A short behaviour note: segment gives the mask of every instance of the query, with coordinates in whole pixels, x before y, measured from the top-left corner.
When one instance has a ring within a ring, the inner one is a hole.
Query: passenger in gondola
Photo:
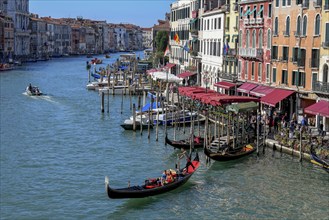
[[[28,88],[30,92],[33,92],[33,88],[31,84],[32,83],[30,83]]]
[[[173,182],[173,177],[171,171],[167,172],[167,174],[165,183],[167,184]]]

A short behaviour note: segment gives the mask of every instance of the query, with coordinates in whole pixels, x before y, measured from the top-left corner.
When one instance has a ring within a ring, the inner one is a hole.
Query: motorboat
[[[32,96],[39,96],[43,95],[43,94],[40,89],[36,86],[32,86],[31,83],[28,87],[27,85],[26,91],[27,95]]]

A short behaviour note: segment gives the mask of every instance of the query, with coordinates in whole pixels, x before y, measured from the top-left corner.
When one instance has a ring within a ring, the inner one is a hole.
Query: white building
[[[144,49],[147,48],[152,48],[152,43],[153,39],[152,34],[152,28],[142,28],[142,32],[143,44]]]

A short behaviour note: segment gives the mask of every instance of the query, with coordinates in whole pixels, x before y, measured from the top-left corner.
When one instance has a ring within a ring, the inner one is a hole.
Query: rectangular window
[[[238,69],[239,79],[241,75],[241,60],[239,60],[238,63]]]
[[[218,46],[217,50],[218,52],[218,56],[220,56],[220,54],[221,42],[218,42]]]
[[[291,58],[292,62],[297,62],[298,56],[298,47],[294,47],[292,50],[292,60]]]
[[[319,49],[312,49],[312,53],[311,64],[311,68],[319,68],[319,59],[320,61],[319,53]]]
[[[266,82],[270,82],[270,64],[266,64]]]
[[[245,64],[245,72],[244,70],[245,74],[244,79],[248,79],[248,61],[246,61]]]
[[[282,0],[282,6],[286,6],[286,0]]]
[[[218,29],[221,29],[221,18],[217,18],[219,19],[218,24]]]
[[[287,47],[283,46],[282,51],[282,60],[286,62],[288,62],[289,52],[289,47]]]
[[[262,5],[260,5],[260,16],[259,14],[260,18],[263,18],[264,10],[264,6]]]
[[[262,63],[259,62],[258,65],[258,81],[261,82],[262,76]]]
[[[287,6],[291,6],[291,0],[287,0]]]
[[[214,29],[217,29],[217,19],[218,18],[214,19]]]
[[[254,75],[255,69],[254,64],[256,63],[252,62],[251,71],[251,79],[254,80]]]
[[[272,60],[277,60],[278,58],[278,46],[272,46]]]
[[[274,68],[272,70],[272,82],[275,83],[276,83],[276,74],[277,70],[278,69]]]
[[[287,81],[288,77],[287,70],[282,70],[282,74],[281,78],[282,84],[286,84],[287,86],[288,82]]]
[[[278,7],[279,7],[279,0],[275,0],[275,6]]]
[[[272,4],[269,4],[268,7],[268,17],[272,17]]]
[[[292,80],[291,85],[296,85],[297,83],[297,75],[298,77],[297,73],[299,72],[295,71],[292,71]]]

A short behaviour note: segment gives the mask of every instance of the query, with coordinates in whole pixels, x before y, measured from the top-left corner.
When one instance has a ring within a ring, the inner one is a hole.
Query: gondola
[[[173,140],[170,140],[166,134],[165,141],[166,143],[174,147],[174,148],[183,149],[190,149],[190,139],[176,140],[178,141]],[[204,145],[204,138],[200,137],[194,137],[194,142],[193,144],[194,148],[202,148]]]
[[[316,153],[315,149],[314,148],[312,144],[310,152],[311,157],[311,161],[312,163],[321,167],[326,171],[329,173],[329,160],[323,159],[319,157]]]
[[[126,121],[122,124],[120,126],[126,130],[133,130],[133,121],[128,119],[129,120],[124,120]],[[136,121],[135,124],[135,128],[136,130],[140,130],[140,123],[141,125],[140,121]],[[147,122],[142,122],[142,129],[148,129],[149,126]],[[153,124],[150,124],[150,129],[153,129]]]
[[[221,147],[220,150],[216,151],[212,150],[207,147],[204,148],[204,153],[210,158],[217,161],[228,161],[238,159],[246,156],[251,154],[256,151],[256,148],[254,144],[248,144],[241,147],[235,149],[231,149],[227,147],[225,148]]]
[[[171,191],[181,186],[186,183],[193,174],[198,168],[200,164],[199,159],[198,152],[192,162],[189,160],[184,168],[179,170],[174,179],[174,181],[163,185],[159,182],[160,178],[146,180],[144,185],[129,186],[125,188],[116,189],[109,187],[109,181],[108,177],[105,177],[105,186],[108,197],[113,199],[134,198],[142,198],[150,196],[153,196]]]
[[[26,90],[26,94],[30,96],[42,96],[43,94],[37,86],[33,86],[30,84],[31,85],[27,86]]]

